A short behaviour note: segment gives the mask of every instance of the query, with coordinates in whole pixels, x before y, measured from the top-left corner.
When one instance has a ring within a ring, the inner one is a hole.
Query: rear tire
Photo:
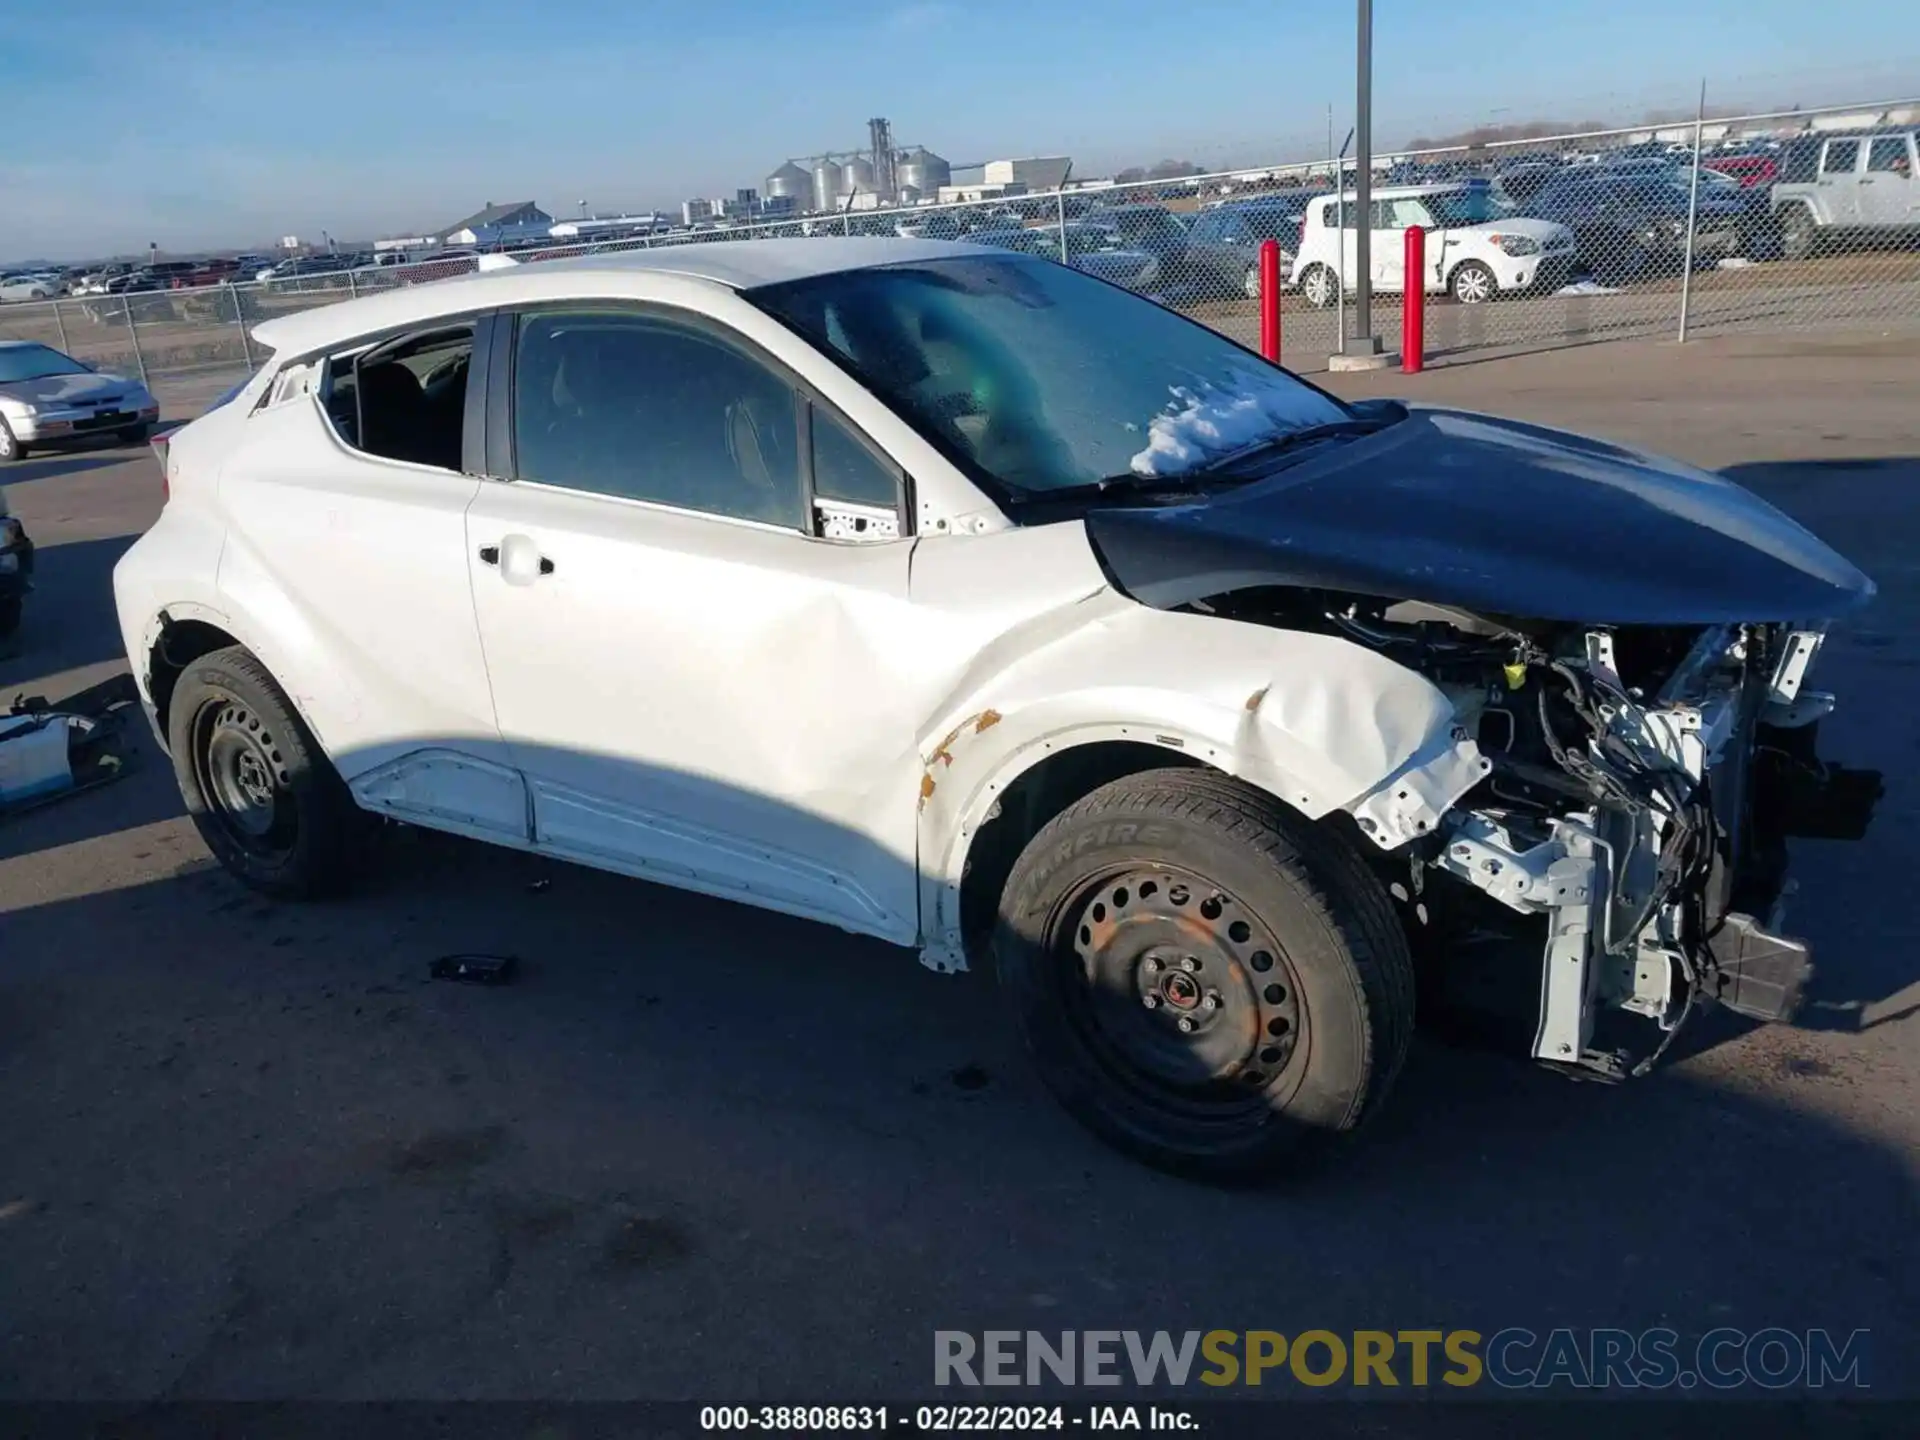
[[[993,945],[997,972],[1043,1080],[1065,1108],[1103,1140],[1157,1168],[1219,1184],[1268,1179],[1342,1139],[1376,1112],[1407,1054],[1414,1015],[1414,976],[1405,936],[1382,886],[1343,838],[1310,822],[1263,793],[1212,772],[1176,768],[1135,774],[1098,789],[1045,825],[1017,859],[1003,892]]]
[[[1812,214],[1804,205],[1795,204],[1784,209],[1781,214],[1780,248],[1783,259],[1800,260],[1812,257],[1818,248],[1819,230]]]
[[[222,865],[250,887],[280,899],[307,899],[337,892],[350,881],[368,820],[270,672],[245,648],[234,645],[192,661],[176,683],[168,714],[169,749],[188,812],[205,843]]]
[[[0,597],[0,641],[9,638],[17,632],[22,622],[23,608],[23,599],[18,596]]]
[[[1339,278],[1332,269],[1323,265],[1313,265],[1302,275],[1300,288],[1303,295],[1312,307],[1322,309],[1333,307],[1339,301],[1341,288]]]

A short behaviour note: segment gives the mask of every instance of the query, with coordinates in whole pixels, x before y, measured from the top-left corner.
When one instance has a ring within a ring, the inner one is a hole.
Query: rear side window
[[[1876,138],[1871,142],[1867,165],[1868,171],[1907,174],[1910,168],[1909,142],[1906,136]]]
[[[1837,140],[1827,142],[1821,162],[1822,174],[1850,174],[1857,168],[1860,146],[1857,140]]]
[[[453,471],[462,468],[466,383],[473,345],[473,326],[462,325],[429,332],[420,332],[384,342],[358,354],[336,356],[327,361],[326,409],[337,433],[345,443],[372,456]]]

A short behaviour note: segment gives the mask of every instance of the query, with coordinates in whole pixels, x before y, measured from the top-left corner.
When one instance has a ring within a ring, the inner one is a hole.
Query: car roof
[[[1492,181],[1483,176],[1463,176],[1457,180],[1409,185],[1377,186],[1370,187],[1370,199],[1374,201],[1420,197],[1456,192],[1467,189],[1490,189]],[[1356,191],[1348,188],[1342,197],[1331,190],[1312,196],[1313,205],[1325,207],[1343,197],[1348,205],[1357,204]]]
[[[977,254],[1005,258],[1006,251],[967,242],[889,237],[806,237],[686,243],[647,249],[519,264],[302,311],[263,322],[252,332],[263,345],[278,352],[304,353],[359,336],[440,316],[553,297],[550,277],[618,280],[651,273],[729,290],[740,290],[877,266]]]
[[[1266,208],[1288,208],[1303,205],[1324,195],[1332,195],[1332,189],[1307,189],[1303,188],[1289,192],[1271,192],[1255,196],[1222,200],[1208,207],[1200,213],[1254,210]]]

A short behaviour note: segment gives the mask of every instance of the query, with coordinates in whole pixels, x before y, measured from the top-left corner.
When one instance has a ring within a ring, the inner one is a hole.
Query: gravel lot
[[[1506,1056],[1422,1042],[1382,1120],[1341,1165],[1274,1193],[1212,1193],[1142,1171],[1089,1141],[1041,1092],[1007,1038],[985,977],[939,978],[892,948],[778,916],[431,836],[404,833],[364,894],[323,908],[276,908],[211,869],[157,751],[122,783],[0,826],[0,1398],[301,1397],[851,1398],[918,1395],[930,1386],[934,1328],[1475,1328],[1583,1326],[1871,1330],[1867,1377],[1878,1393],[1918,1393],[1920,949],[1912,880],[1920,844],[1910,773],[1920,738],[1920,421],[1911,404],[1920,346],[1868,337],[1839,342],[1630,343],[1393,376],[1341,377],[1345,392],[1396,392],[1582,427],[1736,471],[1852,556],[1881,582],[1879,607],[1829,646],[1820,679],[1842,693],[1828,748],[1888,770],[1892,791],[1865,846],[1802,845],[1796,926],[1817,945],[1816,1001],[1797,1028],[1753,1029],[1712,1016],[1662,1074],[1622,1089],[1570,1083]],[[0,478],[44,551],[19,652],[0,661],[0,693],[63,693],[120,667],[107,587],[113,561],[160,505],[159,473],[146,453],[108,450],[30,460]],[[517,953],[523,978],[497,990],[430,982],[432,958],[463,948]]]

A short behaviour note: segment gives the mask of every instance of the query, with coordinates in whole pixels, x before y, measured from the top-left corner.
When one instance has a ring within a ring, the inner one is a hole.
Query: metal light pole
[[[1695,240],[1697,228],[1697,206],[1699,191],[1706,80],[1702,79],[1694,129],[1683,277],[1680,300],[1678,342],[1684,343],[1688,340],[1691,282],[1695,261]]]
[[[1371,123],[1372,0],[1357,0],[1356,93],[1356,199],[1354,221],[1356,229],[1355,334],[1347,348],[1349,354],[1379,355],[1382,343],[1374,333],[1371,304],[1371,171],[1373,154]]]

